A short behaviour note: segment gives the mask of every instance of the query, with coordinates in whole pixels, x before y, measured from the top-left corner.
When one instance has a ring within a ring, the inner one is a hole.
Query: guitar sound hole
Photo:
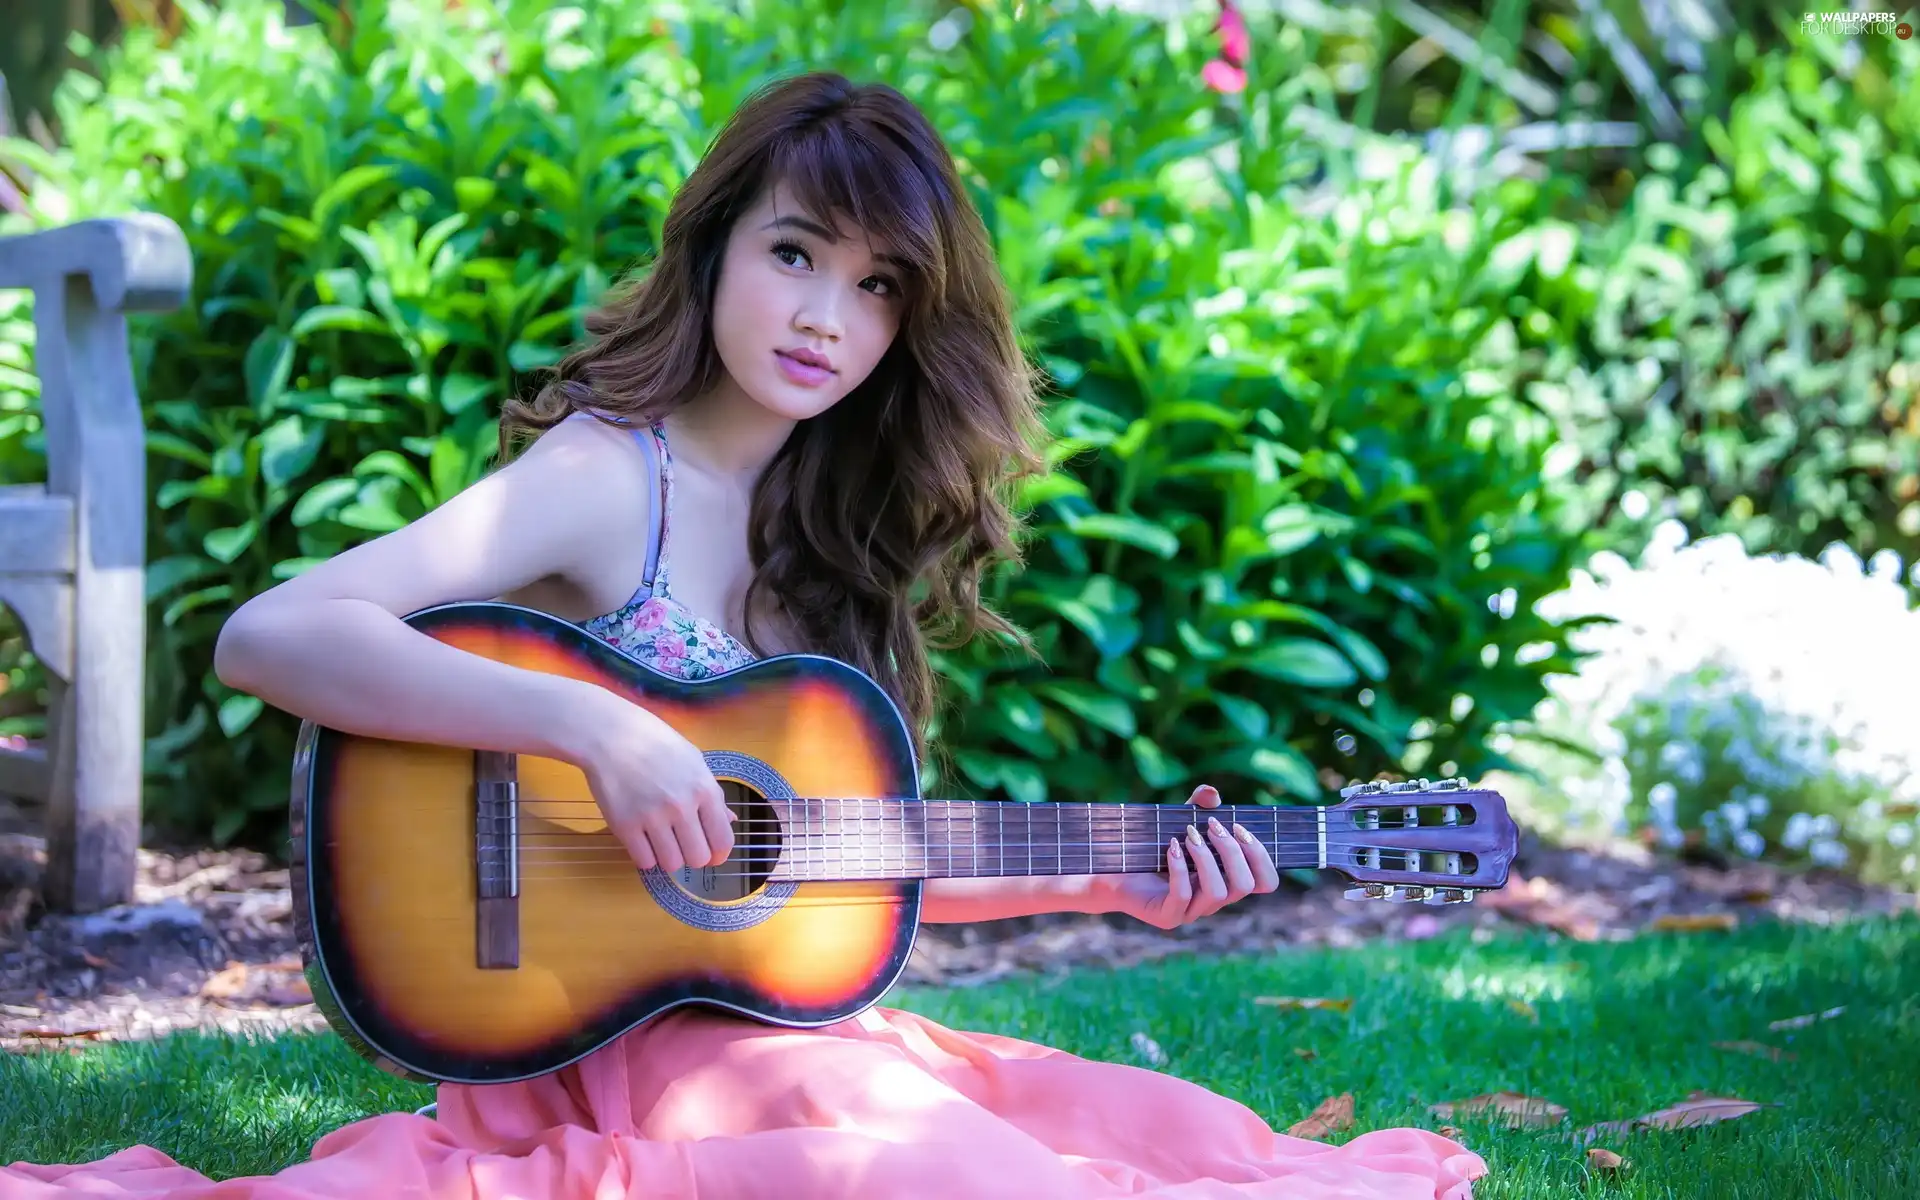
[[[721,784],[728,807],[735,814],[734,847],[727,860],[716,867],[682,868],[671,876],[680,888],[700,900],[718,903],[745,899],[763,888],[779,860],[782,844],[779,819],[773,807],[754,789],[735,781],[722,779]]]

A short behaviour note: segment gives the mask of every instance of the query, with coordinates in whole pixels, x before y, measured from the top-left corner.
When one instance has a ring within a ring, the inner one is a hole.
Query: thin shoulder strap
[[[642,582],[628,602],[628,606],[639,603],[654,594],[667,595],[667,535],[672,495],[670,454],[667,450],[663,429],[657,424],[646,426],[625,426],[625,422],[615,421],[626,427],[635,439],[647,463],[649,476],[658,479],[659,493],[658,509],[648,529],[648,545]],[[565,419],[596,419],[591,414],[575,412]]]
[[[667,530],[671,495],[669,470],[663,445],[657,440],[657,425],[629,429],[647,461],[649,475],[659,480],[658,502],[648,532],[648,545],[643,581],[630,603],[638,602],[655,593],[665,595],[667,590],[666,553]]]

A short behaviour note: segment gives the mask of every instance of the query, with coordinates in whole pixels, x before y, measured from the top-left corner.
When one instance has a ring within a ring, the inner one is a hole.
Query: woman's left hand
[[[1250,894],[1272,892],[1278,887],[1278,872],[1265,846],[1237,822],[1230,828],[1211,817],[1190,826],[1186,837],[1176,840],[1164,854],[1165,874],[1100,875],[1092,877],[1093,892],[1106,902],[1107,911],[1121,911],[1164,930],[1175,928],[1210,914]],[[1209,784],[1195,790],[1188,803],[1202,809],[1220,806],[1220,793]]]

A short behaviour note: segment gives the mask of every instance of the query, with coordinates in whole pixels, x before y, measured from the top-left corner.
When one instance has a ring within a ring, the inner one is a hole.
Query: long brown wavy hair
[[[723,375],[711,333],[712,303],[731,226],[768,189],[784,181],[804,208],[836,225],[842,215],[907,261],[903,322],[893,343],[871,375],[828,412],[801,422],[757,482],[751,507],[749,615],[759,594],[769,593],[811,650],[851,663],[881,685],[906,714],[919,753],[938,697],[927,648],[956,646],[985,631],[1031,649],[1023,634],[982,602],[981,578],[995,563],[1020,561],[1011,488],[1039,468],[1038,376],[1019,349],[1008,295],[986,232],[941,138],[912,101],[884,83],[855,84],[836,72],[812,72],[762,87],[729,120],[671,203],[657,257],[585,320],[591,341],[562,360],[532,402],[509,400],[501,424],[502,459],[576,410],[624,423],[651,423],[708,391]],[[750,614],[743,640],[761,654]]]

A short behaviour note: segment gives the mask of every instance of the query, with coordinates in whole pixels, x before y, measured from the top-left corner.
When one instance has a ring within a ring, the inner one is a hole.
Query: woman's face
[[[714,299],[713,332],[717,352],[730,378],[759,405],[788,419],[803,420],[825,412],[865,380],[890,347],[903,319],[903,266],[886,258],[884,246],[871,245],[863,231],[830,230],[822,216],[802,210],[783,183],[762,198],[735,222],[725,252]]]

